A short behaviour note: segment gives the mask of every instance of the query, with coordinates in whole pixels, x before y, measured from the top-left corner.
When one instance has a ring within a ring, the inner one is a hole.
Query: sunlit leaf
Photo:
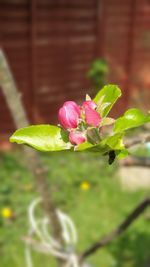
[[[75,151],[80,151],[78,152],[84,151],[93,152],[97,152],[100,154],[98,155],[103,155],[107,153],[107,151],[108,153],[110,149],[109,148],[106,144],[99,143],[98,145],[94,145],[88,142],[84,142],[86,143],[83,143],[79,145],[75,148]]]
[[[122,133],[118,133],[116,134],[115,134],[111,136],[109,136],[103,139],[102,143],[105,144],[107,144],[110,148],[112,150],[120,150],[124,149],[123,139],[123,135]]]
[[[97,94],[93,100],[98,106],[98,111],[102,117],[106,117],[109,112],[117,100],[121,95],[121,91],[118,86],[109,84],[109,85],[104,86]],[[103,104],[104,104],[106,103],[108,104],[104,107],[106,108],[101,108]]]
[[[38,150],[43,151],[52,151],[69,150],[73,150],[73,146],[68,142],[68,136],[67,136],[65,131],[58,127],[50,125],[38,125],[34,126],[31,126],[19,129],[11,136],[10,140],[11,142],[15,142],[19,144],[24,144],[32,147]],[[98,144],[93,144],[89,142],[85,142],[79,145],[74,147],[74,151],[79,152],[87,151],[92,152],[98,152],[100,156],[105,155],[109,155],[110,151],[114,151],[115,155],[119,157],[118,155],[123,151],[125,150],[122,138],[123,138],[123,134],[122,133],[118,133],[111,136],[104,137]],[[110,160],[110,155],[109,158]]]
[[[24,144],[32,147],[38,150],[43,151],[57,151],[69,149],[71,145],[68,141],[64,131],[60,128],[56,126],[48,125],[34,125],[36,126],[31,126],[19,129],[10,137],[10,142],[15,142],[19,144]]]
[[[115,150],[116,156],[117,159],[122,159],[126,158],[129,154],[128,150],[127,149],[124,149],[116,151]]]
[[[101,154],[99,155],[103,155],[109,152],[109,151],[116,150],[120,151],[125,149],[123,142],[123,135],[119,133],[112,136],[105,137],[99,144],[95,145],[92,144],[88,142],[83,143],[77,146],[75,150],[78,151],[83,151],[98,152]]]
[[[141,111],[138,109],[128,109],[130,110],[126,111],[124,115],[116,120],[114,126],[114,132],[117,133],[122,132],[129,129],[133,128],[138,127],[145,124],[146,123],[150,122],[150,114],[149,114],[145,116],[142,111]]]

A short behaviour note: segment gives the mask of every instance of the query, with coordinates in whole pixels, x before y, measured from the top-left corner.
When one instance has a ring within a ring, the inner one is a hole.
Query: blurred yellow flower
[[[86,181],[82,182],[80,185],[80,189],[84,191],[86,191],[90,189],[90,183]]]
[[[1,215],[3,218],[10,219],[13,217],[13,213],[11,209],[7,207],[3,208],[1,211]]]

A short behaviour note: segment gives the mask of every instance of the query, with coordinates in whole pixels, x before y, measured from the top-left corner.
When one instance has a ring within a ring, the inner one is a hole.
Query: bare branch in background
[[[26,156],[28,162],[28,166],[32,172],[34,179],[35,185],[43,200],[43,207],[52,225],[52,230],[54,238],[63,244],[61,233],[61,228],[56,212],[55,206],[52,197],[51,192],[49,189],[46,178],[47,174],[42,164],[38,154],[36,151],[27,147],[24,147],[24,152]],[[17,128],[25,127],[29,124],[25,110],[22,103],[21,97],[14,80],[7,62],[3,52],[0,49],[0,85],[11,113],[13,119]],[[59,261],[59,266],[64,266],[60,263]]]
[[[135,137],[131,137],[126,140],[125,139],[125,144],[126,148],[129,148],[135,146],[135,145],[144,144],[147,142],[150,142],[150,134],[148,133],[144,133],[140,134]]]
[[[143,167],[148,167],[149,169],[150,165],[150,160],[149,158],[141,157],[137,158],[139,157],[134,157],[130,156],[125,159],[121,161],[120,166],[130,167],[134,166]]]
[[[102,248],[110,243],[119,236],[123,233],[124,233],[127,228],[139,217],[150,204],[150,196],[148,196],[140,203],[137,206],[128,216],[123,222],[112,231],[108,234],[99,240],[97,241],[84,251],[82,253],[80,257],[82,262],[82,260],[83,260],[94,253],[98,250]]]

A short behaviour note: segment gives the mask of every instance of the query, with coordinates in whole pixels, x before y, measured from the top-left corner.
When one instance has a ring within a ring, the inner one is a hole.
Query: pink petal
[[[84,101],[82,105],[83,110],[84,109],[87,108],[96,109],[97,106],[95,102],[91,100],[87,100],[89,101]]]
[[[90,108],[85,108],[85,119],[87,124],[94,127],[98,127],[100,124],[102,119],[101,118],[98,112]]]
[[[79,132],[71,131],[69,135],[69,139],[70,143],[74,144],[72,145],[77,145],[82,143],[85,142],[86,139],[83,133],[81,132]]]
[[[76,128],[78,124],[78,120],[80,116],[80,107],[73,101],[66,101],[63,105],[59,110],[58,114],[58,118],[59,122],[62,126],[62,127],[66,129],[71,128]]]

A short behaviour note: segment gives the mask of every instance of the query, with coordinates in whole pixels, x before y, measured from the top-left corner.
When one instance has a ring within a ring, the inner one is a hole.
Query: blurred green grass
[[[88,247],[91,243],[110,231],[123,220],[126,215],[140,202],[146,193],[145,191],[127,192],[122,189],[117,179],[117,164],[109,165],[96,154],[64,153],[59,153],[47,154],[41,154],[42,160],[48,171],[48,181],[53,191],[53,196],[58,207],[65,212],[69,214],[74,221],[77,228],[79,237],[78,246],[78,250],[81,251]],[[1,211],[5,207],[10,207],[14,213],[14,219],[10,220],[0,217],[0,267],[26,267],[24,256],[24,245],[21,240],[21,237],[26,234],[28,229],[27,212],[28,205],[37,195],[34,189],[32,176],[25,167],[23,155],[20,151],[0,153],[0,177],[1,182],[0,189],[0,207]],[[147,218],[150,213],[149,208],[122,236],[115,240],[109,245],[86,260],[96,267],[142,267],[150,254],[149,248],[150,246],[150,222]],[[43,255],[33,252],[34,266],[41,267],[44,262],[44,267],[54,267],[55,264],[51,257]],[[85,181],[89,182],[90,186],[89,190],[85,191],[81,189],[81,183]]]

